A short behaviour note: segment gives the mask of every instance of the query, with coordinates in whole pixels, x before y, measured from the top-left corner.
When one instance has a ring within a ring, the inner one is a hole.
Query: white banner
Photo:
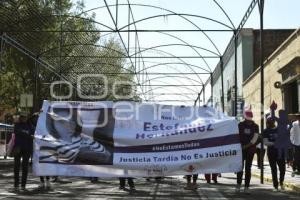
[[[241,146],[239,141],[237,121],[233,118],[226,116],[210,107],[191,107],[138,103],[125,101],[121,102],[112,102],[108,101],[98,102],[54,102],[44,101],[42,112],[39,117],[35,134],[34,151],[34,173],[39,176],[53,175],[65,176],[110,177],[166,176],[171,175],[235,172],[240,171],[242,166]]]

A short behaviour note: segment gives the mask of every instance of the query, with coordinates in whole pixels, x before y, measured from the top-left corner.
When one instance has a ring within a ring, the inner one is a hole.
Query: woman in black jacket
[[[20,114],[19,119],[19,120],[15,125],[14,129],[15,139],[14,150],[13,148],[14,154],[14,187],[17,191],[19,189],[19,185],[20,179],[19,175],[20,167],[21,165],[22,164],[22,174],[21,187],[24,191],[25,189],[27,180],[28,172],[29,159],[32,154],[33,148],[33,139],[34,131],[32,127],[27,121],[27,117],[26,114]],[[22,159],[22,163],[21,162],[21,158]]]

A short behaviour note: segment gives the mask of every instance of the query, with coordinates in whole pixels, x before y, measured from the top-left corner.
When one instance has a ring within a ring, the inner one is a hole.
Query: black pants
[[[267,154],[268,155],[269,163],[271,168],[273,184],[274,188],[278,188],[278,183],[277,168],[277,164],[279,169],[280,175],[280,184],[283,184],[284,180],[285,174],[286,169],[285,162],[284,152],[278,152],[278,150],[274,148],[270,148],[269,146]]]
[[[120,183],[120,187],[125,187],[126,179],[127,179],[129,187],[132,188],[136,187],[134,185],[133,178],[119,178]]]
[[[188,175],[186,176],[188,184],[189,183],[191,183],[191,179],[193,179],[193,183],[197,183],[196,182],[198,178],[198,174],[193,174],[195,175]]]
[[[214,182],[217,182],[217,178],[218,174],[216,173],[212,173],[214,174],[205,174],[205,178],[208,184],[209,183],[211,182],[212,179]]]
[[[45,183],[44,177],[42,175],[40,178],[41,183]],[[48,176],[46,176],[46,180],[49,181],[50,179],[50,177]]]
[[[249,187],[251,178],[251,171],[252,163],[254,155],[254,152],[251,150],[245,149],[247,150],[243,150],[242,155],[242,171],[238,172],[237,175],[237,184],[240,185],[241,185],[242,181],[243,173],[244,166],[245,168],[245,187]]]
[[[293,162],[293,171],[297,171],[300,172],[300,146],[296,146],[294,145],[293,151],[294,149]]]
[[[262,150],[259,148],[256,148],[257,161],[257,165],[259,169],[261,166],[260,167],[261,160],[263,160],[265,155],[265,151],[267,150],[263,149]],[[262,159],[261,156],[261,152],[262,151]]]
[[[27,180],[28,172],[29,159],[31,155],[31,152],[25,151],[21,151],[21,152],[15,155],[14,158],[14,187],[19,187],[19,178],[20,180],[19,174],[21,163],[21,157],[22,159],[22,174],[21,187],[25,187],[26,185]]]

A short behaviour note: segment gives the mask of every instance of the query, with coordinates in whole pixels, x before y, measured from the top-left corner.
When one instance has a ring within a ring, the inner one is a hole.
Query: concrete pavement
[[[294,175],[296,176],[292,177],[292,167],[290,166],[286,168],[285,181],[284,183],[285,187],[295,191],[300,192],[300,175]],[[271,170],[267,161],[264,164],[264,181],[270,183],[272,183],[272,179]],[[257,177],[255,178],[260,178],[260,169],[258,169],[257,165],[253,165],[252,168],[252,176]],[[279,172],[277,173],[279,174]],[[279,175],[277,176],[279,177]]]
[[[137,191],[134,192],[119,190],[119,183],[118,179],[100,179],[97,183],[93,184],[87,178],[75,177],[63,177],[61,182],[52,183],[52,189],[48,190],[43,190],[39,189],[39,178],[33,176],[30,172],[27,187],[28,191],[24,192],[15,192],[12,190],[13,182],[13,164],[12,160],[4,160],[0,158],[0,199],[45,199],[49,200],[64,199],[88,199],[110,199],[114,200],[121,199],[203,199],[216,199],[220,200],[233,199],[255,199],[257,200],[269,198],[273,200],[288,199],[295,199],[299,198],[299,193],[293,192],[291,187],[287,188],[287,191],[276,193],[272,192],[272,184],[266,181],[264,185],[261,185],[258,178],[255,178],[255,174],[257,170],[256,166],[253,166],[254,176],[251,181],[251,195],[242,194],[236,194],[234,190],[236,182],[235,175],[231,173],[229,174],[222,174],[222,177],[218,179],[219,184],[207,184],[204,179],[204,175],[199,175],[199,187],[196,191],[185,190],[184,188],[186,181],[182,176],[174,177],[167,177],[160,182],[156,182],[153,178],[150,182],[142,178],[135,179],[135,182]],[[288,169],[286,183],[299,184],[299,177],[289,177],[289,169]],[[268,174],[267,172],[268,166],[266,166],[266,178]]]

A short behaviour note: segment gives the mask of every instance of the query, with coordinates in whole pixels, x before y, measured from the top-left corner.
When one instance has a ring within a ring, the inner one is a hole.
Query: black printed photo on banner
[[[41,139],[39,162],[42,163],[59,163],[91,165],[113,165],[113,147],[114,149],[113,135],[115,120],[114,121],[113,109],[109,108],[89,109],[66,108],[56,107],[49,107],[46,116],[46,127],[49,134],[45,136]]]

